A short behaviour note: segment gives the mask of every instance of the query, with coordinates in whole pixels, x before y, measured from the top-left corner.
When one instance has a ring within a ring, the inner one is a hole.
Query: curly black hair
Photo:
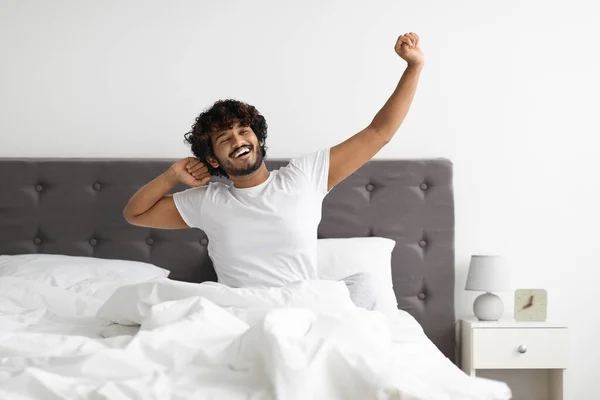
[[[263,159],[266,155],[267,124],[265,119],[254,106],[248,104],[234,99],[217,100],[210,108],[199,114],[191,128],[191,130],[184,135],[184,142],[191,145],[191,151],[198,160],[206,165],[211,175],[215,176],[228,177],[226,173],[221,167],[215,168],[211,166],[207,159],[209,157],[215,157],[210,134],[216,131],[228,129],[232,129],[235,122],[238,120],[241,126],[250,126],[254,132],[259,142],[263,143],[261,147]]]

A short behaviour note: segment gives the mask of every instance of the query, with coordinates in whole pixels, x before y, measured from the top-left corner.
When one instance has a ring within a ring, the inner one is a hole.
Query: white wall
[[[513,287],[545,287],[549,290],[549,318],[568,321],[572,329],[572,363],[567,375],[568,399],[600,399],[600,388],[595,384],[600,356],[596,338],[600,332],[597,296],[599,262],[600,190],[597,180],[599,67],[596,39],[600,37],[600,29],[593,25],[598,11],[583,1],[575,2],[387,1],[368,2],[330,1],[230,1],[126,2],[28,1],[2,1],[0,16],[0,157],[183,157],[189,155],[182,138],[200,111],[220,98],[232,97],[254,104],[269,122],[269,156],[277,158],[294,156],[338,143],[367,125],[394,89],[406,64],[392,50],[398,35],[412,30],[420,34],[427,62],[412,109],[396,137],[377,158],[448,157],[455,163],[457,316],[469,315],[475,294],[463,291],[470,253],[504,252],[511,262]],[[504,295],[509,314],[512,308],[512,294]]]

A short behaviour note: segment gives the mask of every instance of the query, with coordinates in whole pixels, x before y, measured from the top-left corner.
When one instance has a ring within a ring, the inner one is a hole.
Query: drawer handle
[[[518,350],[519,353],[523,354],[527,352],[527,346],[525,345],[520,345],[517,350]]]

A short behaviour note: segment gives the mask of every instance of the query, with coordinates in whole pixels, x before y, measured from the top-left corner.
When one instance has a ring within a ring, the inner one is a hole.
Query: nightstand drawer
[[[529,369],[542,368],[546,369],[559,368],[567,368],[567,339],[568,330],[561,328],[519,328],[515,329],[507,328],[487,328],[485,329],[473,329],[472,334],[473,357],[472,362],[473,369],[517,369],[524,368]]]

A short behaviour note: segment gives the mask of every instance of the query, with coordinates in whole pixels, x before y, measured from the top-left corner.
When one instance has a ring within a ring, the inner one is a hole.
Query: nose
[[[232,144],[234,149],[236,149],[243,145],[244,144],[246,144],[241,136],[242,135],[234,134],[232,137]]]

